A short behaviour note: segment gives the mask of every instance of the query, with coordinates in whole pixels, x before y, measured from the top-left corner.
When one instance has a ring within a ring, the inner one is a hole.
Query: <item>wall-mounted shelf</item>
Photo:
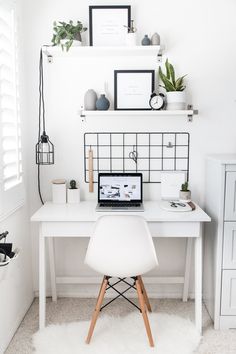
[[[83,107],[80,111],[80,115],[82,122],[86,121],[86,117],[92,117],[94,116],[105,117],[109,116],[113,117],[118,117],[122,116],[127,117],[143,116],[148,117],[159,117],[178,116],[187,117],[189,122],[193,121],[193,115],[197,115],[198,114],[198,110],[194,110],[192,106],[188,105],[187,110],[162,110],[158,111],[150,110],[124,110],[126,111],[121,110],[95,111],[89,111],[83,110]]]
[[[111,56],[153,56],[157,57],[157,61],[161,63],[162,53],[164,47],[162,46],[152,45],[154,46],[125,46],[105,47],[79,46],[71,47],[68,52],[62,51],[61,47],[55,46],[43,46],[43,52],[47,57],[49,63],[52,63],[54,57],[84,57]]]

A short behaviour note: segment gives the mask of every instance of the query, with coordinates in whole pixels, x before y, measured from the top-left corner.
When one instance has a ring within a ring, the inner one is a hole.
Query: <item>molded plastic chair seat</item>
[[[99,218],[96,223],[94,233],[90,241],[86,256],[85,263],[97,272],[114,277],[129,277],[146,273],[158,265],[158,263],[152,238],[146,222],[143,217],[128,215],[107,215]]]

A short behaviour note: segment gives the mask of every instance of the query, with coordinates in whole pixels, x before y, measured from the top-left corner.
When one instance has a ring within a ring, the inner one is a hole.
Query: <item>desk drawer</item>
[[[230,172],[226,172],[226,182],[225,201],[225,220],[228,221],[236,221],[236,172],[232,172],[234,171]]]
[[[221,315],[227,315],[231,316],[236,315],[236,270],[225,270],[223,271],[222,280],[222,292],[221,311]]]
[[[223,268],[226,269],[236,269],[236,222],[225,222],[224,225],[224,232],[223,253]]]

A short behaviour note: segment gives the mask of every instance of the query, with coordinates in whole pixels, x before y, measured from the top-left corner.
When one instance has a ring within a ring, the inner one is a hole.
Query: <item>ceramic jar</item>
[[[110,106],[110,102],[109,101],[105,96],[105,94],[101,94],[100,98],[96,101],[96,106],[97,110],[108,110]]]
[[[151,43],[150,38],[149,38],[147,34],[146,34],[142,40],[141,44],[144,46],[152,44]]]
[[[63,179],[52,180],[52,202],[56,204],[62,204],[66,203],[66,181]]]
[[[186,109],[186,98],[185,91],[174,91],[172,92],[168,92],[166,93],[167,101],[167,110],[182,110]]]
[[[92,89],[88,89],[90,90],[87,90],[84,96],[84,109],[89,111],[94,110],[96,110],[96,106],[97,96],[96,92]]]
[[[151,45],[160,45],[160,35],[159,34],[155,32],[152,36],[151,39]]]

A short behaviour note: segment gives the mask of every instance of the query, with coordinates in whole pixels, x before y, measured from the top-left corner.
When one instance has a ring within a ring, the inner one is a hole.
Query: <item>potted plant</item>
[[[69,23],[59,21],[57,24],[56,20],[53,25],[54,25],[53,29],[54,31],[53,35],[52,42],[54,46],[59,45],[61,45],[63,51],[65,47],[67,52],[68,51],[72,45],[81,45],[82,40],[81,35],[81,33],[86,31],[88,29],[87,28],[83,26],[83,24],[79,21],[75,24],[74,25],[73,21],[69,21]]]
[[[166,70],[166,74],[164,74],[160,66],[159,69],[159,74],[160,78],[163,83],[163,85],[159,85],[164,88],[165,88],[167,97],[167,109],[170,110],[182,110],[186,108],[186,104],[185,91],[186,86],[184,84],[184,79],[186,75],[180,77],[176,79],[175,75],[175,71],[173,66],[166,58],[165,66]]]
[[[80,189],[76,187],[76,182],[75,180],[71,180],[70,183],[70,188],[68,190],[67,197],[67,201],[69,204],[73,204],[81,202],[80,201]]]
[[[187,181],[183,184],[182,184],[179,197],[180,201],[185,202],[190,202],[191,200],[191,192],[188,188],[188,183]]]

